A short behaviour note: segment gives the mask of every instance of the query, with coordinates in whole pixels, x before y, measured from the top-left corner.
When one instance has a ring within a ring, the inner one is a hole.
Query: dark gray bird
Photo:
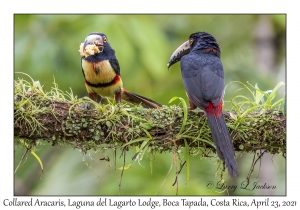
[[[222,63],[220,59],[220,49],[216,40],[212,35],[205,32],[198,32],[190,35],[189,40],[184,43],[179,47],[175,51],[170,58],[168,65],[168,69],[169,67],[180,60],[181,72],[184,84],[189,101],[191,110],[197,107],[205,111],[211,131],[214,143],[215,143],[218,156],[225,164],[231,177],[238,176],[238,171],[237,164],[235,160],[235,154],[234,149],[224,118],[222,110],[224,93],[224,72]]]

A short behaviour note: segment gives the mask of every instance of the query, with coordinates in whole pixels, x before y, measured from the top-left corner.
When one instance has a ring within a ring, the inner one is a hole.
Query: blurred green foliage
[[[170,56],[179,45],[186,41],[191,33],[198,31],[205,31],[210,33],[217,39],[221,49],[221,57],[225,72],[225,84],[235,80],[243,82],[257,83],[262,90],[273,89],[278,82],[285,81],[286,15],[43,15],[31,15],[15,14],[14,19],[14,72],[24,72],[28,74],[35,80],[39,80],[46,90],[50,90],[54,79],[60,90],[67,91],[72,90],[75,95],[82,97],[87,95],[81,70],[79,50],[79,46],[90,32],[102,32],[106,34],[111,45],[115,49],[120,65],[124,88],[153,99],[166,105],[173,96],[186,97],[180,73],[180,65],[176,64],[168,71],[166,65]],[[46,145],[37,153],[43,161],[44,167],[44,173],[41,178],[39,165],[33,157],[29,156],[25,164],[21,166],[15,176],[15,193],[38,195],[114,195],[120,194],[131,195],[153,195],[158,191],[157,195],[174,195],[176,191],[172,184],[175,178],[175,165],[163,186],[159,189],[167,174],[173,159],[173,154],[164,154],[158,155],[153,163],[153,175],[150,174],[149,159],[142,160],[144,168],[137,164],[125,171],[120,192],[112,159],[112,154],[91,153],[92,160],[88,155],[84,155],[86,161],[82,162],[83,154],[68,148],[56,148]],[[191,170],[189,183],[185,185],[184,169],[179,177],[179,195],[220,195],[216,190],[206,189],[205,185],[207,181],[217,182],[219,177],[213,177],[216,168],[215,159],[202,161],[198,156],[190,158]],[[271,71],[262,70],[257,63],[256,42],[256,31],[257,25],[262,16],[268,19],[273,28],[273,38],[275,57],[275,64]],[[252,158],[249,154],[239,158],[243,163],[240,167],[240,178],[234,182],[239,185],[249,170]],[[278,157],[278,163],[276,180],[282,180],[285,172],[285,160]],[[236,85],[230,85],[226,90],[225,101],[229,99],[235,90],[242,87]],[[273,194],[285,194],[285,183],[279,182],[273,183],[279,186]],[[15,167],[25,151],[21,148],[15,148]],[[240,190],[234,193],[241,195],[248,195],[261,194],[256,191],[252,192]],[[102,156],[110,155],[111,162],[99,161]],[[117,168],[121,167],[124,159],[118,159],[120,151],[118,151],[117,160]],[[127,155],[127,165],[135,152],[130,150]],[[231,109],[230,103],[226,102],[225,109]],[[15,78],[22,77],[22,74],[15,74]],[[87,161],[92,168],[86,167]]]

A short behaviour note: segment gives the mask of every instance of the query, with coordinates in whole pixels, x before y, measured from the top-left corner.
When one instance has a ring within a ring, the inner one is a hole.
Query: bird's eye
[[[107,38],[104,38],[103,41],[105,44],[107,42]]]
[[[190,45],[192,45],[192,44],[194,40],[192,39],[189,40]]]

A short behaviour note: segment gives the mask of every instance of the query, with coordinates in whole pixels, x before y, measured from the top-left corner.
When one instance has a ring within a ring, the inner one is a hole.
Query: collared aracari
[[[97,95],[100,95],[100,97],[107,97],[114,98],[118,104],[122,100],[126,101],[132,104],[140,104],[146,108],[158,108],[162,105],[148,98],[147,98],[123,89],[123,83],[120,74],[120,66],[114,51],[109,43],[106,35],[102,33],[97,32],[93,32],[88,35],[85,40],[80,46],[79,52],[82,57],[81,62],[82,70],[85,81],[85,85],[89,96],[92,100],[97,101]]]
[[[198,32],[190,35],[189,39],[176,49],[170,58],[169,63],[166,65],[169,67],[180,60],[181,72],[186,93],[188,97],[191,110],[198,107],[205,111],[211,131],[213,140],[216,146],[216,150],[219,157],[225,164],[231,177],[238,176],[238,171],[237,164],[235,160],[235,154],[234,149],[224,118],[222,111],[224,92],[224,72],[222,63],[220,59],[220,49],[216,40],[212,35],[205,32]]]

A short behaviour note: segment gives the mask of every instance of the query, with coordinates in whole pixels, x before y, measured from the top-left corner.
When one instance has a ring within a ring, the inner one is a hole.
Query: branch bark
[[[131,107],[125,104],[113,105],[96,105],[93,110],[84,108],[84,100],[74,100],[70,102],[66,100],[58,101],[52,97],[46,96],[38,91],[28,91],[24,94],[15,93],[14,108],[14,137],[25,139],[27,144],[33,146],[39,141],[44,140],[52,143],[52,145],[70,145],[75,148],[78,148],[85,152],[90,149],[113,149],[120,148],[126,143],[132,146],[147,144],[149,151],[154,152],[172,151],[174,148],[174,142],[179,146],[184,146],[184,138],[191,149],[202,149],[214,150],[214,148],[209,127],[204,113],[200,111],[189,111],[186,123],[181,133],[184,114],[182,108],[175,106],[164,106],[160,109],[145,109],[137,106]],[[237,117],[234,113],[224,112],[226,122],[236,151],[253,152],[257,150],[264,150],[272,154],[283,154],[285,157],[286,149],[286,118],[280,111],[267,111],[263,113],[252,112],[243,118]]]

